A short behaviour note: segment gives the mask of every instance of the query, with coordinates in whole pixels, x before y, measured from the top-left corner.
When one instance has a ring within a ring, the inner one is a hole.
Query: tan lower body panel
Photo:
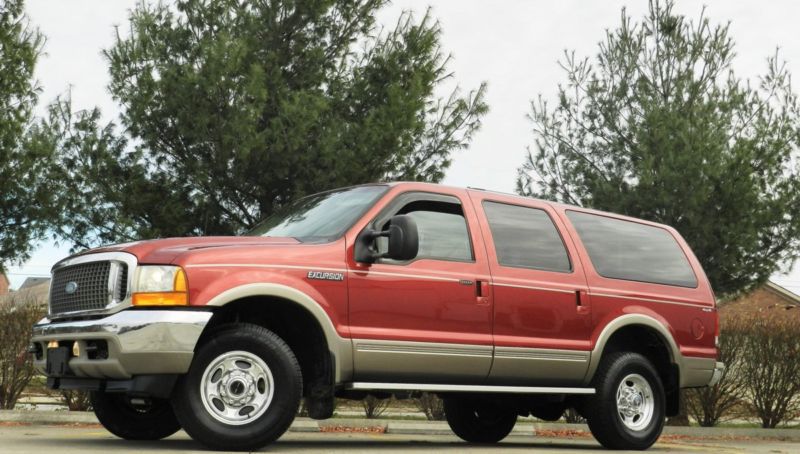
[[[681,370],[680,384],[681,388],[698,387],[708,386],[714,373],[717,361],[712,358],[703,358],[684,356],[682,359],[683,364]]]
[[[585,351],[549,349],[509,347],[495,347],[494,359],[489,378],[489,383],[524,385],[548,385],[552,384],[565,386],[575,384],[580,384],[587,371],[591,352]]]
[[[377,380],[400,381],[409,380],[429,382],[442,381],[457,383],[483,381],[488,374],[492,361],[492,345],[455,344],[400,341],[353,339],[354,359],[354,376],[358,381]]]

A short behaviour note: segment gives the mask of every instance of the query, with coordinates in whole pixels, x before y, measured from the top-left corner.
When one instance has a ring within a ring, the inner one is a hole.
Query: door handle
[[[488,281],[476,280],[476,300],[479,305],[489,305],[489,292],[490,294],[489,285]]]
[[[576,310],[578,314],[590,314],[590,305],[586,304],[588,303],[586,291],[582,290],[575,290],[576,300]]]

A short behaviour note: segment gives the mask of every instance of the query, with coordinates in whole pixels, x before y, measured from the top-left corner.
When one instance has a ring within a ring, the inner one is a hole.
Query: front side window
[[[404,205],[394,214],[401,215],[407,215],[413,218],[417,225],[419,238],[419,251],[416,259],[424,258],[457,261],[473,261],[473,254],[466,221],[460,203],[452,203],[439,201],[417,200]],[[387,238],[380,238],[377,243],[378,252],[383,253],[387,252],[388,242]],[[382,230],[388,228],[389,220],[382,226]]]
[[[544,271],[571,272],[571,266],[567,251],[555,225],[550,217],[544,210],[533,208],[488,201],[484,201],[483,206],[490,228],[496,252],[498,263],[503,266],[535,269]]]
[[[380,185],[354,187],[317,194],[300,199],[277,212],[260,223],[245,235],[252,236],[291,237],[295,238],[302,242],[323,242],[335,240],[340,237],[387,191],[388,186]]]
[[[592,263],[597,272],[603,277],[693,288],[697,286],[697,279],[685,254],[673,236],[665,229],[649,225],[598,215],[568,210],[567,215],[573,224],[590,257]]]

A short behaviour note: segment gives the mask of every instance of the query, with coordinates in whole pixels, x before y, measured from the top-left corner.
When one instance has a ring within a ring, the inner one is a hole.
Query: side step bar
[[[591,395],[595,394],[595,388],[549,387],[509,386],[473,385],[439,384],[390,383],[359,382],[345,383],[345,389],[352,390],[374,390],[389,391],[393,390],[406,391],[454,392],[474,392],[497,393],[536,394],[570,394]]]

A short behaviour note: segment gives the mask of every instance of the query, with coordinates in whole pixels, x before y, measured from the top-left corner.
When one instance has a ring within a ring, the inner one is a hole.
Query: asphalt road
[[[353,433],[288,433],[277,442],[262,452],[354,453],[456,452],[493,453],[531,452],[584,453],[600,452],[607,453],[592,439],[583,437],[575,439],[559,438],[539,438],[527,436],[511,436],[499,445],[487,446],[467,445],[453,436],[438,435],[432,436]],[[182,432],[159,442],[129,442],[118,439],[101,429],[92,427],[45,426],[0,426],[0,453],[30,453],[34,454],[53,453],[64,454],[107,453],[111,454],[195,452],[209,453]],[[731,453],[800,453],[800,443],[773,441],[718,441],[665,440],[655,445],[649,452],[713,452],[718,454]]]

